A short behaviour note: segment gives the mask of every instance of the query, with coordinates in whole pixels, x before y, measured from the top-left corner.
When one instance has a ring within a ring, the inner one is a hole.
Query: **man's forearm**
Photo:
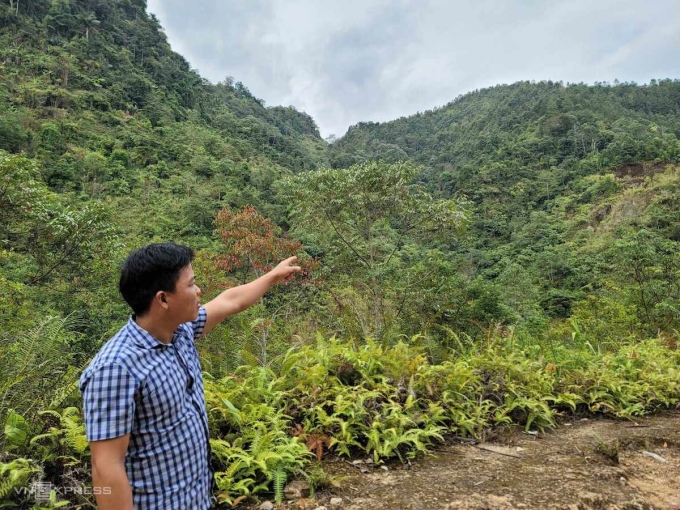
[[[207,318],[202,335],[207,334],[218,324],[231,315],[236,314],[246,309],[255,303],[275,284],[293,276],[297,272],[301,270],[300,266],[290,265],[298,258],[294,256],[281,262],[271,271],[250,283],[229,289],[223,292],[214,299],[205,304]]]
[[[133,510],[132,490],[126,473],[123,465],[116,465],[114,466],[107,466],[103,469],[97,469],[93,467],[93,489],[99,510]]]
[[[229,301],[234,308],[234,313],[238,313],[246,309],[255,303],[276,283],[276,279],[270,272],[246,284],[229,289],[221,293],[218,297],[218,299]]]

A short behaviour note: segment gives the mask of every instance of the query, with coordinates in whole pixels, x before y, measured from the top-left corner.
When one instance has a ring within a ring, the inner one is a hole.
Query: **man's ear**
[[[163,309],[167,309],[168,307],[167,299],[167,295],[164,291],[160,291],[156,294],[155,298],[159,304]]]

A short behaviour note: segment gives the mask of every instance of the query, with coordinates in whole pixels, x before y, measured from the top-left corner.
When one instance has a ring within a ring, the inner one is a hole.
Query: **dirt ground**
[[[479,444],[466,444],[456,441],[404,468],[399,463],[377,468],[369,463],[336,459],[325,462],[325,469],[339,479],[341,487],[331,493],[319,493],[315,500],[285,507],[315,509],[324,505],[326,509],[359,510],[509,510],[513,509],[630,510],[680,509],[680,411],[673,411],[630,422],[599,419],[572,420],[563,423],[555,431],[531,436],[520,431]],[[658,455],[658,459],[648,456],[644,451]]]

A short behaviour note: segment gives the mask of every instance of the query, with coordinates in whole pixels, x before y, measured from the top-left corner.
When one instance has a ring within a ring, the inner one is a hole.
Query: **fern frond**
[[[4,463],[0,462],[0,502],[4,499],[16,488],[25,487],[32,476],[41,473],[41,470],[32,460],[23,458],[18,458],[8,463]]]
[[[287,474],[282,465],[278,464],[272,474],[275,497],[275,501],[277,505],[281,504],[283,497],[283,493],[284,489],[287,479]]]

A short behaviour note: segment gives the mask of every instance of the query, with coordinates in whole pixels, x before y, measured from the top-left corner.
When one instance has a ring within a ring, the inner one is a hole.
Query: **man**
[[[209,464],[210,452],[207,417],[200,366],[194,340],[207,333],[228,316],[241,312],[259,300],[270,287],[299,271],[300,267],[291,265],[297,257],[286,259],[268,273],[250,283],[226,290],[204,306],[200,306],[201,289],[197,286],[191,264],[194,254],[190,248],[172,243],[149,245],[130,254],[123,266],[119,287],[121,294],[134,312],[126,325],[104,345],[81,376],[79,385],[83,396],[86,431],[91,450],[94,490],[99,508],[115,510],[141,509],[202,510],[211,507],[213,475]]]

